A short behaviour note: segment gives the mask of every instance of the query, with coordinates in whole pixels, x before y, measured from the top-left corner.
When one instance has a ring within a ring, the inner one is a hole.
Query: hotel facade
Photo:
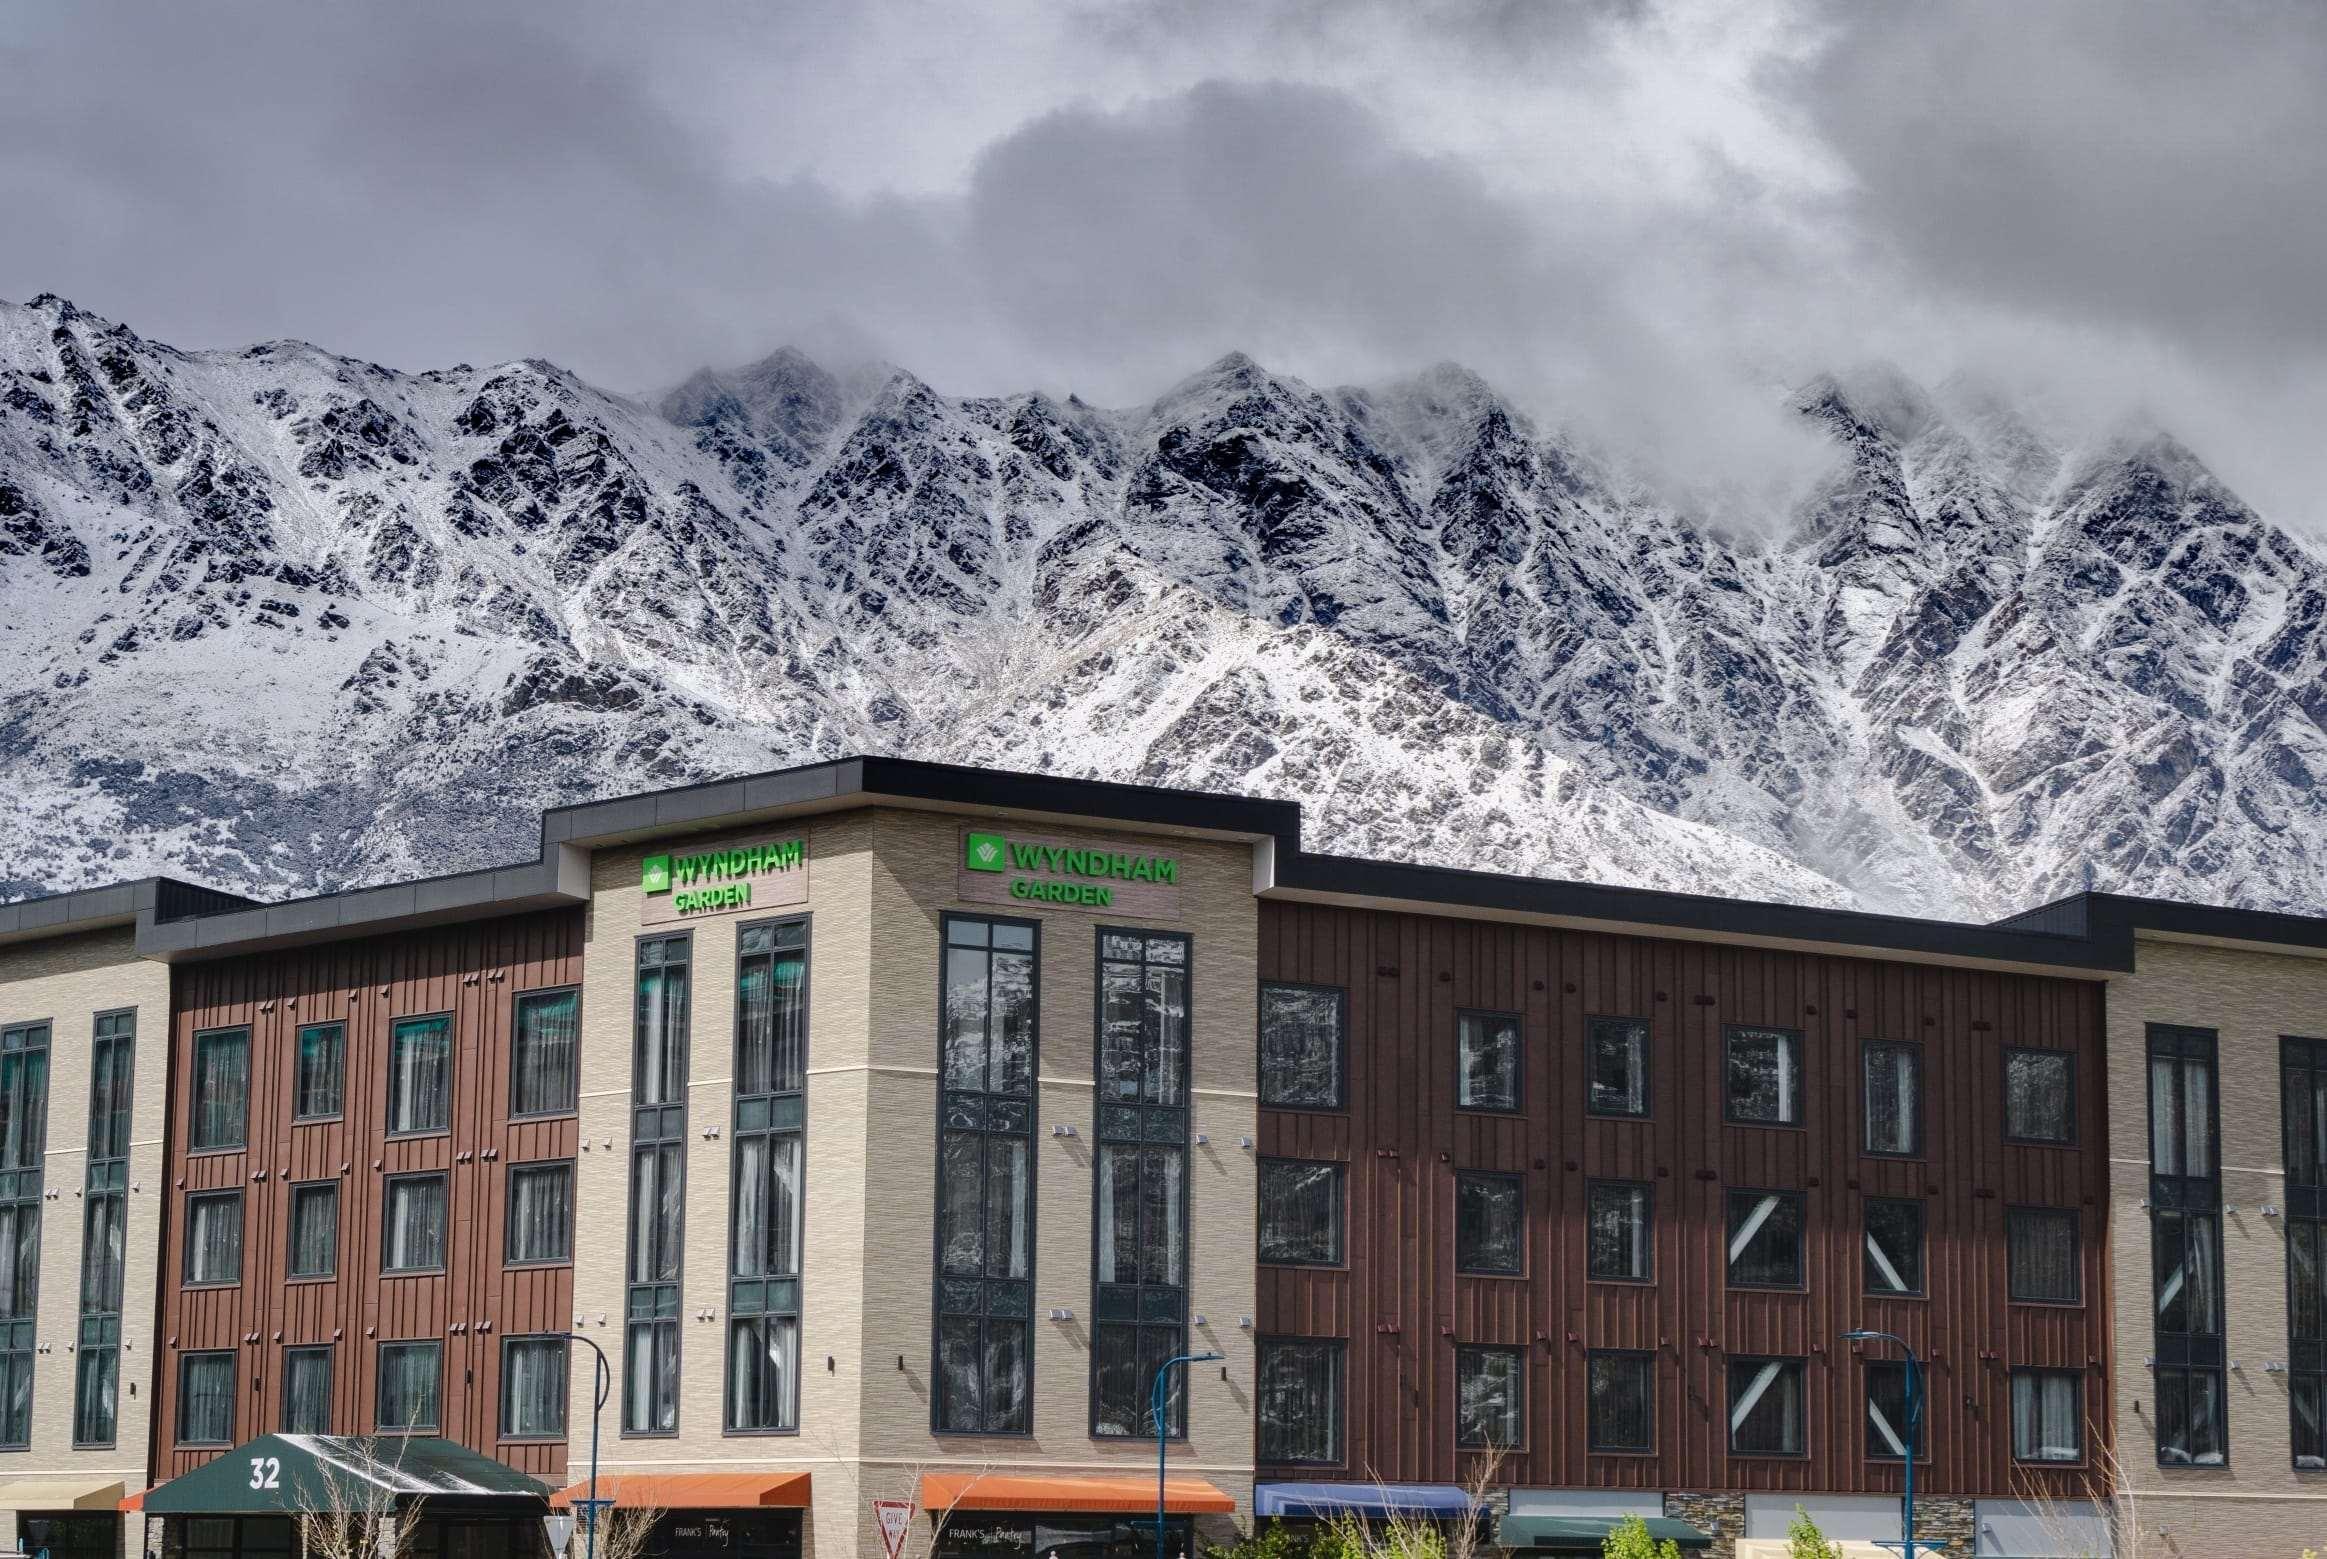
[[[1637,1513],[1694,1551],[1753,1556],[1802,1505],[1846,1543],[1896,1540],[1910,1454],[1921,1537],[1960,1555],[2296,1553],[2326,1543],[2327,922],[2089,894],[1984,927],[1358,861],[1304,850],[1291,804],[866,758],[548,812],[533,862],[274,905],[159,879],[0,906],[0,1517],[51,1555],[284,1553],[321,1470],[349,1464],[425,1507],[411,1552],[468,1559],[542,1552],[542,1515],[588,1498],[594,1432],[598,1497],[659,1512],[656,1553],[1103,1559],[1151,1552],[1160,1496],[1170,1552],[1191,1556],[1260,1520],[1488,1509],[1502,1547],[1590,1553],[1613,1520]]]

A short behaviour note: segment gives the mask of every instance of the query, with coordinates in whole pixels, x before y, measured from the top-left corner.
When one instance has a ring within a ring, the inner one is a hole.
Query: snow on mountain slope
[[[1994,913],[2081,885],[2320,909],[2327,561],[2245,509],[2188,451],[2154,431],[2071,452],[1993,387],[1860,369],[1805,385],[1795,404],[1836,446],[1834,472],[1769,544],[1724,541],[1448,364],[1393,384],[1319,391],[1232,353],[1142,407],[1110,411],[1044,395],[953,399],[890,367],[838,370],[786,349],[736,372],[703,370],[651,405],[604,393],[541,361],[403,374],[293,342],[184,354],[48,296],[0,313],[0,743],[20,804],[0,820],[0,892],[59,887],[164,869],[270,894],[485,864],[525,852],[542,805],[862,750],[1293,796],[1309,805],[1312,842],[1361,852],[1718,892],[1942,913]]]

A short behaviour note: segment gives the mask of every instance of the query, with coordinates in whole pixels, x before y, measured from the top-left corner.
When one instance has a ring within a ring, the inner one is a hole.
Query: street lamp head
[[[1188,1362],[1209,1362],[1220,1361],[1225,1357],[1217,1352],[1206,1352],[1189,1356]]]
[[[1842,1334],[1844,1340],[1861,1341],[1878,1339],[1882,1334],[1867,1330],[1849,1330]]]

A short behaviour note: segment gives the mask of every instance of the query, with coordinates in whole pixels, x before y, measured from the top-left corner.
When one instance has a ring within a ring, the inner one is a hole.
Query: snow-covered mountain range
[[[184,353],[48,296],[0,307],[0,748],[12,804],[0,812],[0,896],[166,871],[270,895],[488,864],[529,853],[541,806],[863,750],[1300,798],[1314,846],[1517,871],[1936,914],[1995,914],[2085,885],[2261,906],[2327,909],[2327,555],[2260,519],[2164,431],[2074,448],[1992,391],[1868,371],[1810,384],[1796,405],[1832,438],[1835,469],[1808,503],[1744,537],[1722,534],[1450,365],[1386,386],[1319,390],[1231,354],[1142,407],[1109,410],[1039,394],[957,400],[893,369],[834,371],[787,350],[737,372],[702,371],[652,405],[602,391],[543,361],[405,374],[294,342]]]

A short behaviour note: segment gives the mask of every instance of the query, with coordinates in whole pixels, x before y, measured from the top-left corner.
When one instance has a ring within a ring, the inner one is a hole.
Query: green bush
[[[1603,1541],[1603,1559],[1682,1559],[1678,1544],[1670,1539],[1659,1542],[1652,1538],[1643,1519],[1635,1514],[1623,1517]]]
[[[1835,1559],[1841,1550],[1826,1541],[1820,1528],[1803,1507],[1797,1505],[1794,1518],[1788,1529],[1789,1559]]]

